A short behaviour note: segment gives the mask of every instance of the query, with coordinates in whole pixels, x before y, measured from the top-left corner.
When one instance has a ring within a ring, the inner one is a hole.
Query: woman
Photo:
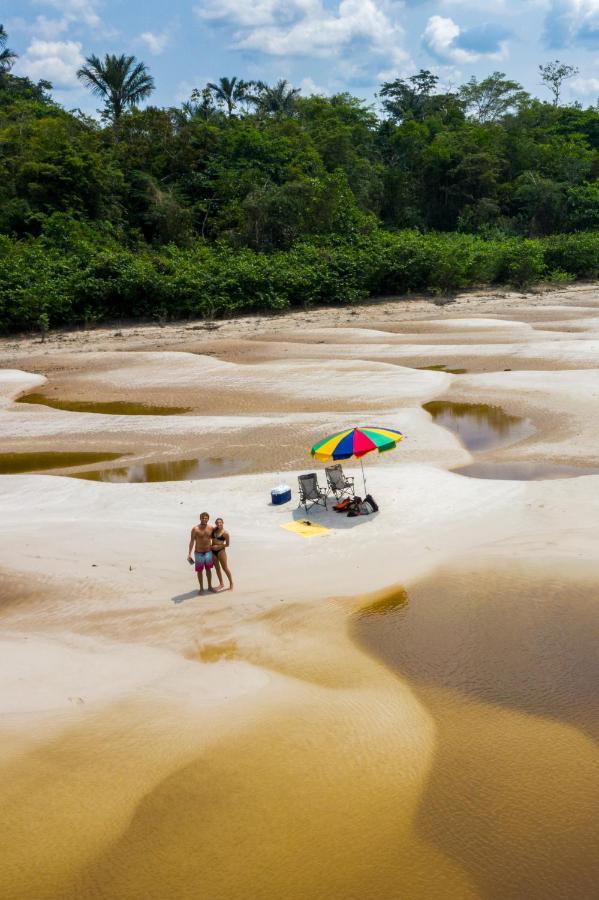
[[[231,573],[228,567],[227,552],[230,542],[230,537],[228,532],[224,528],[224,522],[222,518],[215,519],[215,527],[212,533],[212,548],[216,573],[219,580],[220,590],[224,589],[223,570],[226,575],[229,582],[229,589],[233,590],[233,582]]]

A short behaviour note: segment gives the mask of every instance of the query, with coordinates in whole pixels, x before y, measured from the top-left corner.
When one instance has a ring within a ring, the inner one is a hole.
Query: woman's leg
[[[233,589],[233,582],[231,573],[228,566],[228,561],[227,557],[226,550],[223,549],[219,554],[219,563],[222,569],[225,573],[229,582],[229,589]],[[222,587],[222,581],[221,584]]]
[[[220,554],[218,553],[213,553],[214,565],[219,582],[220,588],[223,589],[224,587],[224,581],[222,573],[221,563],[219,558]]]

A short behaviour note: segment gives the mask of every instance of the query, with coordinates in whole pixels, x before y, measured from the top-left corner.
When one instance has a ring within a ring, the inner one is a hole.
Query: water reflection
[[[599,468],[589,468],[548,463],[522,462],[500,462],[486,461],[468,465],[452,471],[470,477],[484,479],[526,481],[537,480],[550,480],[564,478],[572,478],[599,473]]]
[[[105,402],[91,401],[70,401],[49,397],[41,393],[31,393],[18,398],[18,403],[38,404],[53,408],[67,411],[114,415],[129,415],[133,416],[144,415],[162,416],[171,415],[179,415],[189,412],[191,408],[187,407],[175,407],[126,401],[109,401]]]
[[[448,401],[433,401],[423,405],[424,409],[430,413],[435,423],[447,428],[457,434],[467,449],[474,451],[486,450],[513,443],[534,433],[534,428],[529,420],[508,414],[499,406],[483,404],[460,403]]]
[[[121,458],[122,454],[116,453],[82,452],[48,452],[0,453],[0,474],[7,474],[28,473],[73,467],[111,461]]]
[[[246,461],[237,459],[218,457],[210,457],[201,459],[170,460],[150,463],[134,462],[127,466],[85,472],[69,473],[74,477],[97,481],[115,483],[132,483],[195,480],[234,474],[243,470],[246,466]]]

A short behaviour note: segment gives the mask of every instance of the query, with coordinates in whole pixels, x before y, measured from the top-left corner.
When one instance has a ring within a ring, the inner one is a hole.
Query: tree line
[[[156,85],[145,63],[129,55],[88,56],[77,77],[101,101],[100,118],[64,109],[51,98],[51,84],[13,75],[15,57],[0,25],[0,328],[11,329],[43,323],[90,320],[110,315],[173,315],[218,314],[244,304],[255,307],[300,302],[301,291],[284,290],[283,281],[272,280],[273,266],[293,282],[288,266],[297,265],[306,303],[350,299],[380,290],[450,289],[480,280],[534,280],[550,272],[562,278],[593,274],[585,250],[583,263],[573,258],[570,238],[567,259],[555,255],[557,235],[593,242],[599,221],[599,108],[561,103],[563,85],[578,70],[557,60],[538,67],[550,100],[537,99],[500,71],[447,91],[435,73],[425,70],[381,84],[376,108],[347,93],[306,96],[283,79],[273,85],[226,76],[197,89],[180,107],[138,106],[149,101]],[[373,253],[382,271],[336,296],[330,280],[336,270],[342,285],[346,266],[365,252]],[[487,262],[477,267],[475,259],[451,276],[451,260],[441,260],[443,246],[448,255],[477,254]],[[173,259],[192,279],[178,298],[172,276]],[[397,249],[406,254],[404,273],[414,268],[414,253],[425,257],[418,278],[402,276]],[[504,255],[530,253],[537,248],[526,266],[508,262]],[[382,272],[387,262],[395,274],[395,281]],[[91,264],[89,284],[80,280]],[[497,264],[488,265],[493,246]]]

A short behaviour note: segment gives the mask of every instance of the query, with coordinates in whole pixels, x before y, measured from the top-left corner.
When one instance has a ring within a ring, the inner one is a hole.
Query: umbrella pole
[[[360,458],[362,473],[364,489],[364,496],[366,496],[366,482],[362,458]]]

